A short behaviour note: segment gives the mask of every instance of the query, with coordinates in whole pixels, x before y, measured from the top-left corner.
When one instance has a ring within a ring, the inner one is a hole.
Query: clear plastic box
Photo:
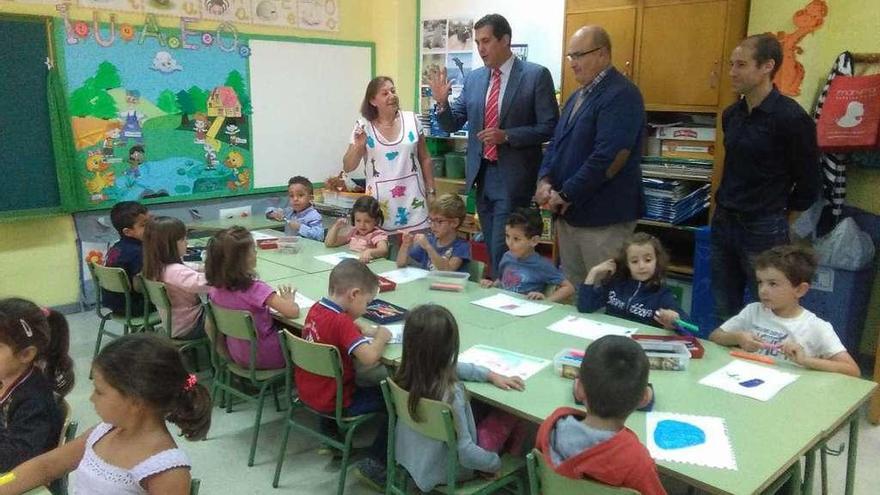
[[[285,236],[279,238],[277,242],[278,246],[279,253],[284,254],[297,254],[301,250],[301,246],[299,243],[299,236]]]
[[[685,344],[681,342],[667,342],[645,341],[638,341],[643,348],[648,358],[650,370],[686,371],[691,357],[690,352]]]
[[[463,291],[469,278],[469,274],[464,272],[438,271],[431,271],[427,277],[430,284],[430,288],[436,290],[459,291]]]

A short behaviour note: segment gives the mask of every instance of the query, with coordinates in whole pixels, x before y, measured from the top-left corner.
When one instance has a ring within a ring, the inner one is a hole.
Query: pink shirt
[[[171,333],[172,337],[177,338],[188,334],[195,326],[203,310],[199,294],[207,294],[210,288],[207,283],[204,273],[195,270],[183,264],[175,263],[166,266],[162,274],[161,281],[166,285],[166,289],[171,305],[172,326]],[[164,311],[159,313],[163,323],[167,327]]]
[[[388,233],[378,228],[377,228],[364,235],[358,234],[357,230],[352,228],[348,235],[348,246],[350,250],[357,252],[361,252],[366,250],[375,248],[379,242],[388,240]]]
[[[238,310],[246,310],[251,313],[256,328],[257,338],[256,367],[260,369],[277,369],[286,367],[277,333],[272,320],[267,301],[275,291],[272,287],[260,280],[255,280],[248,289],[241,291],[235,291],[211,287],[209,295],[212,302],[224,308]],[[245,367],[249,366],[250,354],[250,346],[247,340],[232,338],[227,338],[227,349],[235,362]]]

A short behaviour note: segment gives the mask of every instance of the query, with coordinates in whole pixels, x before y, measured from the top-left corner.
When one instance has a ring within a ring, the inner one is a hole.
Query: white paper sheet
[[[398,284],[402,284],[420,279],[426,277],[429,273],[429,271],[413,267],[405,267],[378,274]]]
[[[766,402],[776,395],[783,388],[797,379],[799,375],[780,371],[769,367],[738,360],[734,361],[701,379],[698,383]]]
[[[646,444],[650,454],[656,460],[687,463],[702,466],[725,469],[737,470],[735,455],[728,434],[724,418],[659,412],[647,412],[646,417]],[[701,431],[705,441],[699,442],[693,434]],[[680,435],[667,435],[676,429]],[[686,424],[682,429],[681,423]]]
[[[508,376],[518,376],[524,380],[528,378],[550,364],[550,360],[539,358],[485,345],[476,345],[459,354],[459,361],[483,366],[496,373]]]
[[[329,264],[334,266],[341,262],[344,259],[348,258],[357,259],[359,258],[357,254],[346,252],[340,252],[338,253],[328,254],[315,256],[315,259]]]
[[[295,292],[295,301],[300,308],[300,312],[304,314],[306,312],[317,302],[300,292]]]
[[[471,303],[479,306],[517,316],[529,316],[538,314],[551,308],[553,306],[549,305],[536,303],[525,299],[517,298],[507,294],[503,294],[499,293],[479,300],[471,301]]]
[[[624,327],[617,325],[583,318],[571,315],[564,318],[546,327],[552,331],[590,340],[595,340],[606,335],[619,335],[628,337],[636,333],[637,328],[633,327]]]
[[[392,336],[388,343],[391,344],[401,344],[403,339],[403,335],[404,323],[396,323],[394,324],[388,324],[383,326],[388,329]],[[372,341],[374,337],[367,337],[368,340]],[[375,328],[379,325],[374,325]]]

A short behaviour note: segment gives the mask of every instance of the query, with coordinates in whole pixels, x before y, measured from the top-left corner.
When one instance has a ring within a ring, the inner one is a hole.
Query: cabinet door
[[[565,55],[568,41],[572,34],[584,25],[600,25],[609,33],[612,45],[612,62],[616,68],[632,79],[634,46],[636,23],[636,6],[566,14],[565,35],[563,42],[563,69],[562,104],[580,85],[575,79]]]
[[[722,53],[725,33],[727,6],[727,0],[718,0],[695,3],[647,6],[644,10],[637,80],[647,105],[671,105],[718,106],[720,78],[726,76],[727,54]]]

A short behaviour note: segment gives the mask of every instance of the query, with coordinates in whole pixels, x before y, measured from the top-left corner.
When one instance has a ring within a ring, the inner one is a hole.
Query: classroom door
[[[571,12],[566,15],[565,22],[565,35],[563,41],[563,62],[562,103],[564,103],[568,98],[579,86],[565,56],[568,40],[575,31],[585,25],[598,25],[603,27],[609,34],[612,46],[612,64],[621,72],[629,78],[633,77],[633,68],[637,9],[635,5],[582,12]]]
[[[695,3],[662,4],[644,7],[637,77],[646,105],[679,105],[717,107],[719,100],[719,89],[721,77],[726,77],[727,55],[722,53],[727,15],[727,0],[715,0]]]

